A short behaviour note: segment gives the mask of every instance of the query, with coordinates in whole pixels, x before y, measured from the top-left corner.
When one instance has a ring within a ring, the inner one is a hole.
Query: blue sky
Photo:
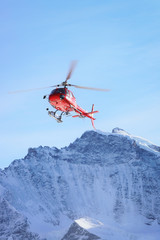
[[[9,0],[0,2],[0,67],[1,90],[0,101],[1,106],[0,115],[0,167],[3,168],[9,165],[11,161],[25,156],[29,147],[48,146],[64,147],[81,135],[85,130],[91,130],[92,126],[89,119],[65,118],[63,124],[59,124],[47,115],[46,108],[50,105],[43,99],[43,95],[49,93],[51,89],[14,95],[8,95],[9,91],[54,85],[64,81],[71,61],[75,59],[79,62],[69,82],[74,84],[112,89],[109,93],[89,91],[78,89],[71,89],[76,97],[79,105],[89,111],[93,102],[99,112],[96,116],[95,126],[100,131],[111,132],[114,127],[119,127],[134,135],[141,136],[160,146],[160,69],[159,64],[160,60],[160,0],[151,1],[145,0],[138,1],[118,0],[109,1],[105,0],[59,1],[43,0],[35,1],[13,1]]]

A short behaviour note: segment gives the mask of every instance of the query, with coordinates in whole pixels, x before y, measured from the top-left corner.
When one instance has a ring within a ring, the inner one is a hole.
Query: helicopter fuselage
[[[94,106],[93,104],[91,112],[88,112],[84,110],[84,109],[77,105],[76,100],[76,99],[71,91],[66,87],[62,88],[57,88],[52,91],[49,96],[48,100],[52,107],[53,107],[58,111],[62,111],[60,112],[68,114],[73,111],[77,114],[71,117],[78,117],[83,118],[87,117],[91,119],[92,120],[92,124],[94,127],[93,121],[96,118],[93,118],[93,114],[98,112],[99,111],[94,111]]]
[[[72,92],[66,88],[55,88],[50,94],[48,99],[51,106],[60,111],[65,112],[69,112],[74,110],[74,108],[77,108],[76,100]]]

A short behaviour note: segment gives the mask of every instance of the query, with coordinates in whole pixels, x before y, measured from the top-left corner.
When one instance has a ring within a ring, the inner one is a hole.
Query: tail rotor
[[[98,113],[98,111],[94,111],[94,105],[93,103],[91,113],[90,114],[91,118],[91,122],[94,129],[96,130],[94,123],[95,118],[93,116],[94,113]]]

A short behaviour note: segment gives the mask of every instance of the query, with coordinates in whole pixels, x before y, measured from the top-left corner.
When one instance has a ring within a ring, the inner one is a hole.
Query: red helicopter
[[[77,114],[72,116],[72,117],[76,117],[83,118],[87,117],[91,119],[92,125],[95,130],[94,122],[95,118],[93,116],[94,113],[98,113],[98,111],[94,111],[94,103],[92,106],[91,112],[88,112],[83,109],[79,106],[77,105],[76,100],[76,99],[73,94],[67,87],[73,87],[77,88],[93,90],[100,91],[109,91],[109,89],[104,89],[88,87],[81,86],[70,84],[69,85],[68,81],[71,77],[71,75],[76,65],[76,61],[71,62],[71,66],[65,81],[60,84],[52,86],[49,86],[53,88],[54,88],[49,95],[46,95],[42,98],[45,99],[48,97],[48,100],[51,106],[57,110],[53,111],[49,111],[49,108],[45,109],[48,111],[49,116],[53,117],[58,123],[62,123],[62,117],[63,115],[70,116],[72,111],[73,112]],[[38,89],[21,90],[24,91],[29,91],[43,89],[43,88],[36,88]],[[61,111],[60,115],[56,115],[58,111]],[[10,92],[13,93],[20,92],[22,91],[17,91],[15,92]],[[45,87],[45,88],[49,88],[50,87]]]

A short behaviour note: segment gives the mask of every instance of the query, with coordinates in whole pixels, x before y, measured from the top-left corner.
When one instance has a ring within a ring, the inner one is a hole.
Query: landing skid
[[[48,115],[54,118],[58,123],[62,123],[64,121],[61,120],[61,116],[57,116],[55,112],[51,111],[48,111]]]

